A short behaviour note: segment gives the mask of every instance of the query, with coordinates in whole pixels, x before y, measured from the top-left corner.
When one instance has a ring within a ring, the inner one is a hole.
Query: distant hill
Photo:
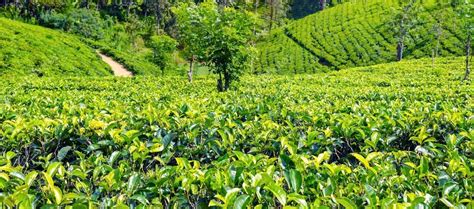
[[[273,31],[268,38],[258,44],[259,54],[259,62],[255,67],[257,73],[271,72],[282,73],[306,73],[370,65],[392,61],[396,60],[396,35],[390,22],[394,19],[395,13],[394,9],[400,7],[397,0],[382,1],[378,0],[367,0],[365,1],[352,1],[329,8],[291,23],[286,27]],[[447,5],[441,5],[428,1],[423,1],[422,10],[417,16],[419,21],[412,31],[405,53],[405,58],[419,58],[431,56],[435,43],[433,28],[438,21],[443,31],[439,46],[439,56],[458,56],[463,54],[462,34],[456,29],[458,20],[451,6]]]
[[[3,18],[0,18],[0,75],[10,75],[14,76],[35,74],[41,76],[63,75],[72,76],[79,75],[83,76],[88,75],[93,76],[112,75],[109,67],[106,63],[102,62],[100,58],[92,48],[85,44],[75,36],[38,26],[23,23]]]

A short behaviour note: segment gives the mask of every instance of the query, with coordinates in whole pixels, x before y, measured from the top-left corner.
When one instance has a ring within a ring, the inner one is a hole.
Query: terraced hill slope
[[[109,66],[103,62],[93,49],[80,41],[77,37],[49,29],[3,18],[0,18],[0,75],[10,75],[14,76],[23,75],[36,74],[41,76],[62,75],[91,75],[95,76],[102,75],[112,75]]]
[[[306,73],[324,70],[341,69],[358,66],[364,66],[393,61],[396,57],[396,35],[392,24],[395,14],[395,10],[400,6],[397,0],[382,1],[378,0],[369,0],[365,1],[351,1],[317,13],[292,23],[286,27],[272,33],[269,38],[258,45],[260,53],[259,64],[256,68],[257,72],[298,73]],[[463,51],[462,41],[463,37],[456,28],[458,24],[453,8],[448,5],[439,5],[433,2],[425,1],[422,6],[418,23],[411,32],[405,53],[405,58],[418,58],[430,56],[436,43],[433,30],[434,25],[440,23],[442,30],[442,34],[439,44],[439,56],[453,56],[462,55]]]

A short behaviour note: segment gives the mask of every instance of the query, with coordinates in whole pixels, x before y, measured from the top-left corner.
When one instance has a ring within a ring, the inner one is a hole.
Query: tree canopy
[[[180,34],[178,38],[183,46],[184,50],[188,57],[192,59],[196,57],[199,61],[203,62],[212,69],[212,72],[218,76],[217,90],[221,91],[225,91],[229,88],[232,81],[237,80],[244,70],[249,68],[249,62],[255,50],[251,45],[252,38],[254,35],[254,29],[258,22],[256,16],[250,12],[235,9],[231,7],[220,6],[216,3],[212,1],[206,1],[200,4],[190,3],[182,3],[173,10],[177,17],[178,26]]]

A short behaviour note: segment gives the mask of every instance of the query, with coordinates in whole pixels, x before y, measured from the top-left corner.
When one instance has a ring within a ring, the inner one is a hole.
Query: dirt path
[[[124,66],[117,62],[112,59],[112,58],[105,55],[99,52],[97,52],[104,62],[106,62],[111,68],[114,73],[115,76],[128,77],[129,77],[133,76],[132,72],[128,71]]]

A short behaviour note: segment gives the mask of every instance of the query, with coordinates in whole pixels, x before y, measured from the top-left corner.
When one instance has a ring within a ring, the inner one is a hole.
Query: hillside
[[[40,76],[65,75],[71,76],[82,75],[98,76],[101,75],[111,75],[110,69],[106,63],[102,62],[100,58],[93,49],[74,36],[49,29],[3,18],[0,18],[0,75],[8,75],[15,76],[36,74]]]
[[[229,209],[352,209],[367,208],[420,209],[435,208],[474,209],[474,90],[471,45],[474,28],[474,4],[469,0],[449,0],[450,4],[435,0],[372,0],[164,1],[116,0],[112,1],[0,0],[0,208],[81,209],[85,208],[138,209],[152,208]],[[319,11],[306,17],[294,16]]]
[[[354,1],[341,4],[293,22],[284,28],[275,31],[264,41],[258,45],[260,53],[259,58],[260,62],[256,68],[257,73],[269,72],[286,73],[304,73],[332,69],[343,69],[358,66],[364,66],[393,61],[396,57],[396,34],[391,23],[394,19],[395,11],[399,6],[396,0],[385,1],[373,0],[366,1]],[[457,18],[452,9],[449,5],[439,5],[426,1],[422,4],[422,9],[417,15],[418,21],[408,38],[405,58],[418,58],[430,56],[436,43],[434,36],[433,27],[438,21],[441,26],[442,34],[439,44],[439,56],[463,55],[462,36],[457,29]]]

